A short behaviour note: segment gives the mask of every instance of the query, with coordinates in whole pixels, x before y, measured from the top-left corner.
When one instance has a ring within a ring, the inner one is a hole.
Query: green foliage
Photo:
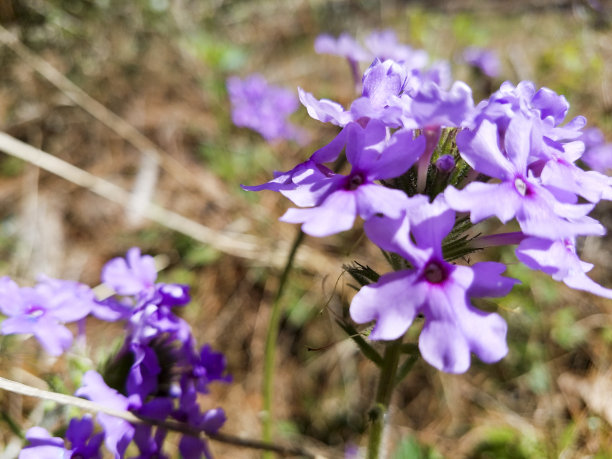
[[[235,72],[245,65],[247,58],[247,54],[244,48],[222,40],[217,37],[201,31],[196,34],[191,35],[184,40],[184,46],[209,67],[222,72]]]
[[[26,163],[19,159],[12,156],[5,156],[0,161],[0,175],[7,177],[14,177],[20,175],[24,170]]]
[[[405,437],[401,442],[393,454],[392,459],[441,459],[444,457],[434,449],[426,446],[420,445],[416,439],[412,437]]]
[[[587,336],[587,330],[576,321],[576,311],[571,307],[567,307],[554,312],[552,319],[552,324],[551,335],[552,339],[564,349],[569,350],[576,348],[579,345],[584,342]]]
[[[548,365],[540,361],[536,361],[530,370],[527,374],[527,384],[534,393],[539,395],[547,393],[550,389],[551,383],[551,377]]]
[[[530,436],[522,432],[518,432],[511,428],[507,427],[498,427],[490,429],[487,433],[486,437],[475,449],[472,453],[467,456],[470,459],[531,459],[537,457],[546,457],[543,446]]]

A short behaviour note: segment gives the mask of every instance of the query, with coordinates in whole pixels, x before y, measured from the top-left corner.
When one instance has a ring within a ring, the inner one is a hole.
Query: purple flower
[[[132,295],[137,296],[142,295],[146,296],[152,293],[157,275],[154,258],[149,255],[141,255],[139,247],[133,247],[128,250],[125,258],[118,257],[113,259],[106,263],[102,270],[102,282],[113,289],[118,295]]]
[[[19,459],[45,459],[66,458],[101,459],[100,447],[104,437],[104,433],[93,434],[93,423],[89,417],[85,417],[81,419],[73,418],[70,423],[66,432],[66,439],[70,444],[70,448],[65,447],[65,443],[63,439],[56,437],[52,437],[46,429],[39,427],[30,428],[26,433],[26,437],[30,443],[19,453]]]
[[[196,428],[212,434],[217,433],[226,420],[225,412],[220,408],[213,409],[202,413],[197,402],[197,393],[194,387],[186,387],[182,392],[179,402],[179,408],[173,413],[173,417],[182,422],[185,422]],[[213,459],[206,442],[202,438],[184,435],[179,444],[179,449],[183,457],[194,458],[199,458],[203,456],[208,459]]]
[[[227,81],[227,87],[232,107],[232,121],[237,126],[250,128],[260,134],[268,141],[274,141],[282,139],[294,140],[302,145],[308,142],[306,133],[287,121],[287,117],[297,110],[299,104],[294,94],[288,90],[268,84],[263,76],[255,74],[242,80],[237,77],[230,77]]]
[[[82,386],[76,391],[75,395],[86,398],[95,402],[101,403],[111,409],[127,411],[130,407],[128,398],[107,386],[100,374],[90,369],[83,377]],[[105,433],[105,444],[107,448],[117,459],[122,458],[127,447],[134,437],[135,427],[127,421],[104,413],[100,413],[96,416],[99,423],[103,428]]]
[[[345,127],[331,142],[318,150],[306,161],[299,164],[291,170],[286,172],[275,172],[272,180],[264,184],[255,186],[242,186],[244,190],[253,191],[270,190],[280,192],[298,206],[305,207],[317,205],[326,194],[333,181],[331,179],[334,175],[333,171],[322,164],[336,160],[346,144],[347,133],[350,129]],[[386,137],[387,131],[383,123],[374,120],[365,126],[363,134],[365,144],[372,146],[382,144]]]
[[[398,62],[401,62],[404,67],[408,69],[416,69],[423,68],[427,63],[429,58],[426,52],[422,50],[413,50],[410,46],[404,45],[398,42],[396,34],[393,30],[384,30],[380,31],[373,31],[365,39],[365,46],[369,49],[373,56],[381,60],[391,59]]]
[[[500,75],[501,65],[498,55],[495,51],[487,49],[474,47],[467,47],[463,53],[463,58],[465,62],[481,71],[485,75],[491,78],[496,78]]]
[[[423,137],[414,138],[412,131],[399,131],[393,134],[389,142],[381,153],[365,143],[364,129],[357,124],[351,124],[348,128],[346,154],[348,162],[353,166],[349,175],[334,175],[325,182],[326,190],[316,207],[301,209],[290,209],[281,217],[281,221],[293,223],[301,223],[304,232],[313,236],[322,237],[350,229],[358,214],[366,220],[376,213],[382,213],[389,216],[399,217],[406,196],[402,191],[387,188],[375,183],[375,180],[394,178],[406,172],[423,151],[425,142]]]
[[[584,149],[584,144],[578,141],[562,144],[562,150],[550,149],[551,157],[545,164],[540,175],[542,184],[559,196],[563,196],[567,202],[576,202],[580,196],[593,203],[598,203],[601,199],[612,200],[612,178],[595,171],[585,171],[574,164],[575,160],[579,158]]]
[[[454,169],[455,165],[455,161],[452,155],[446,154],[439,157],[436,161],[435,165],[439,172],[448,174]]]
[[[563,282],[572,288],[589,292],[607,298],[612,298],[612,289],[605,288],[598,284],[585,274],[592,269],[593,265],[580,260],[576,253],[575,241],[572,237],[561,240],[550,240],[531,237],[523,240],[516,249],[516,254],[519,260],[532,269],[540,270],[552,276],[555,280]]]
[[[397,105],[396,101],[404,90],[408,77],[404,68],[399,64],[391,60],[382,61],[375,59],[371,66],[364,73],[362,81],[363,86],[362,95],[351,104],[350,113],[353,121],[376,119],[391,127],[400,127],[402,109]]]
[[[2,277],[0,281],[0,311],[9,317],[3,321],[1,330],[3,334],[29,333],[33,334],[47,352],[54,356],[59,355],[69,348],[72,342],[72,334],[63,324],[80,320],[90,313],[95,304],[93,292],[85,285],[77,282],[52,279],[43,277],[35,287],[27,287],[21,288],[8,277]]]
[[[484,119],[494,122],[498,127],[502,138],[511,120],[518,115],[530,119],[534,127],[533,136],[534,149],[533,154],[544,154],[548,148],[548,142],[560,142],[577,139],[582,135],[581,130],[586,123],[586,119],[581,116],[576,117],[565,125],[561,126],[569,108],[569,104],[564,96],[558,94],[548,88],[541,88],[536,91],[534,83],[527,81],[521,81],[516,87],[506,80],[501,86],[489,99],[480,103],[477,108],[478,114],[475,118],[475,124],[479,124]]]
[[[47,459],[64,458],[71,452],[65,448],[64,439],[57,437],[52,437],[47,430],[41,427],[31,427],[26,433],[26,438],[30,444],[20,451],[19,459]]]
[[[612,170],[612,143],[606,143],[603,133],[597,128],[584,129],[581,139],[585,144],[586,150],[582,156],[581,159],[588,167],[595,171],[602,173],[606,173]]]
[[[299,100],[306,108],[310,117],[314,119],[325,123],[330,122],[333,124],[343,127],[353,120],[351,113],[347,111],[338,103],[328,99],[317,99],[311,94],[298,87]]]
[[[457,127],[466,125],[473,116],[474,106],[471,89],[464,82],[455,82],[447,92],[440,85],[432,81],[419,82],[418,87],[409,89],[406,93],[402,95],[401,99],[397,104],[403,109],[402,122],[403,126],[409,129],[443,127]]]
[[[130,396],[133,402],[139,405],[143,404],[146,397],[154,392],[158,386],[158,376],[162,370],[155,352],[152,348],[147,345],[132,341],[130,344],[130,350],[134,357],[134,361],[130,369],[126,383],[127,392]]]
[[[351,317],[358,323],[377,321],[370,335],[371,339],[393,340],[402,336],[420,313],[425,317],[425,323],[419,339],[419,349],[424,359],[433,366],[445,372],[462,373],[469,368],[471,351],[486,363],[494,363],[507,354],[506,333],[507,327],[505,321],[496,313],[487,314],[475,309],[470,302],[470,297],[489,296],[502,296],[508,293],[516,281],[499,275],[506,269],[503,265],[491,262],[465,266],[454,265],[444,261],[441,245],[443,239],[454,226],[455,214],[440,197],[430,205],[419,199],[406,212],[403,219],[393,220],[383,217],[375,217],[366,224],[366,232],[373,241],[385,249],[391,248],[410,262],[413,268],[383,275],[376,283],[363,287],[353,298],[350,309]],[[415,242],[410,241],[409,228]]]
[[[548,189],[528,169],[528,160],[533,149],[532,126],[529,119],[522,116],[517,116],[511,120],[503,139],[499,139],[497,125],[485,119],[475,131],[464,130],[457,135],[457,144],[464,160],[477,171],[500,180],[500,183],[488,183],[476,182],[468,184],[462,191],[449,186],[444,194],[450,207],[459,211],[469,211],[471,222],[476,223],[488,217],[495,215],[504,223],[516,216],[524,234],[551,239],[560,239],[577,235],[604,234],[602,225],[585,215],[592,209],[593,205],[568,203],[558,200],[552,190]]]

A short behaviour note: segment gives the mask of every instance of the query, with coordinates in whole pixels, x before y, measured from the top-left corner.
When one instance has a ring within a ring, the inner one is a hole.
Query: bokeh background
[[[313,42],[318,34],[347,32],[361,38],[373,30],[393,29],[402,42],[451,62],[455,77],[472,84],[476,101],[488,96],[486,85],[459,59],[465,46],[487,47],[500,53],[502,72],[493,89],[505,80],[528,79],[566,95],[571,105],[570,118],[582,113],[612,141],[612,2],[592,0],[473,1],[277,0],[249,1],[199,0],[1,0],[0,13],[0,130],[127,190],[142,201],[117,203],[8,154],[0,154],[0,272],[28,285],[41,273],[97,285],[102,264],[137,244],[146,253],[162,256],[162,280],[191,284],[194,300],[183,312],[199,339],[226,353],[234,382],[201,399],[204,406],[223,406],[229,418],[223,432],[259,438],[264,337],[284,253],[298,228],[276,221],[290,203],[273,192],[246,193],[238,185],[267,182],[273,170],[287,170],[333,138],[338,129],[310,119],[303,107],[290,119],[311,133],[312,142],[303,148],[291,142],[266,143],[258,134],[232,125],[225,81],[231,75],[263,74],[270,82],[295,90],[297,85],[316,95],[348,104],[355,97],[348,67],[342,59],[314,53]],[[612,302],[567,288],[516,263],[510,250],[491,250],[477,256],[507,262],[509,274],[523,281],[508,297],[482,308],[498,308],[509,324],[509,355],[495,366],[475,363],[466,375],[444,375],[421,361],[395,393],[388,437],[390,458],[477,458],[612,457]],[[284,311],[277,354],[275,429],[278,442],[300,445],[326,457],[341,458],[348,447],[363,444],[368,412],[376,384],[376,370],[334,322],[353,294],[341,265],[357,261],[385,270],[378,252],[366,243],[360,228],[322,240],[307,238],[283,301]],[[120,327],[89,321],[87,339],[60,360],[49,359],[34,340],[13,336],[0,338],[0,375],[38,387],[73,394],[82,371],[100,364],[121,341]],[[74,410],[3,392],[0,396],[0,457],[15,457],[22,444],[19,435],[34,424],[57,430]],[[611,238],[582,240],[582,257],[596,265],[590,276],[612,289]],[[193,231],[178,231],[172,221],[151,222],[138,211],[149,200],[201,225]],[[211,442],[212,453],[221,458],[259,458],[256,452]],[[611,207],[603,203],[596,211],[608,229],[612,229]],[[53,79],[53,68],[66,78]]]

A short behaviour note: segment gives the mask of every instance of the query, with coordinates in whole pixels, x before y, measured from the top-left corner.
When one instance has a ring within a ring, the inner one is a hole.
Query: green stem
[[[284,292],[290,272],[292,268],[296,253],[304,238],[305,235],[300,229],[295,238],[279,281],[278,289],[273,303],[266,337],[264,363],[263,402],[264,415],[263,420],[263,440],[269,443],[272,439],[272,403],[274,383],[275,353],[277,340],[282,313],[281,298]],[[271,453],[265,453],[263,458],[272,458]]]
[[[376,396],[375,405],[370,412],[370,417],[372,424],[370,431],[367,455],[367,459],[379,459],[381,450],[386,417],[395,383],[397,370],[402,347],[402,338],[387,344],[385,349],[378,387]]]

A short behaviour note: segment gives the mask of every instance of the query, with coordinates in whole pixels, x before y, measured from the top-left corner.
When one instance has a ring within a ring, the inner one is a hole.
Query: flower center
[[[352,176],[351,176],[348,181],[346,185],[346,189],[349,190],[354,190],[364,183],[364,179],[361,174],[356,174]]]
[[[514,182],[515,189],[523,196],[525,196],[526,195],[528,190],[527,185],[523,179],[517,177]]]
[[[446,272],[443,266],[441,266],[437,261],[432,261],[425,267],[424,274],[426,280],[430,283],[437,284],[443,282],[446,278]]]
[[[36,319],[42,316],[45,312],[44,308],[43,308],[38,305],[32,305],[27,309],[27,314],[30,318],[35,319]]]

